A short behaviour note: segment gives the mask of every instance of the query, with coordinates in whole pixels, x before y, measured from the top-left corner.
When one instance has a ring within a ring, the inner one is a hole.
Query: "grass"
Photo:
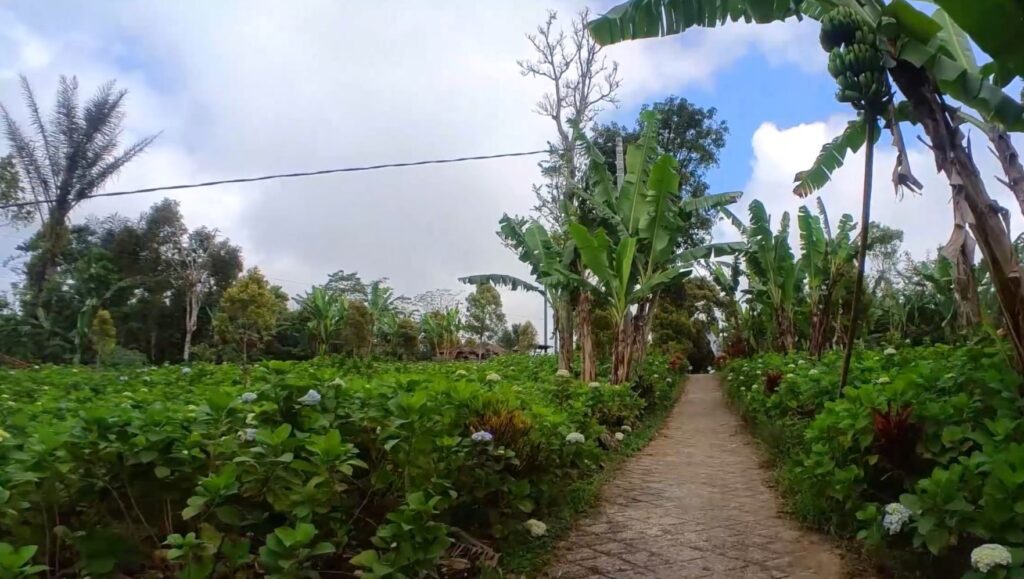
[[[602,470],[593,476],[573,483],[569,490],[569,498],[563,509],[548,516],[545,521],[549,530],[544,537],[526,542],[510,543],[502,546],[501,570],[508,574],[521,574],[525,577],[539,576],[555,555],[555,548],[570,532],[575,522],[581,519],[596,507],[600,498],[600,491],[607,482],[613,479],[629,458],[647,446],[664,425],[669,414],[677,404],[684,389],[685,377],[677,384],[672,396],[672,403],[656,409],[649,414],[643,425],[635,430],[623,443],[618,452],[610,455]]]

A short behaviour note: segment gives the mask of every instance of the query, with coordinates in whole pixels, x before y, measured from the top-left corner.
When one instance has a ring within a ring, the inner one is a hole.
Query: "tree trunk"
[[[993,146],[993,152],[998,159],[1006,176],[1006,180],[999,179],[1004,185],[1010,189],[1020,206],[1022,213],[1024,213],[1024,167],[1021,163],[1018,153],[1006,131],[992,126],[987,134]]]
[[[809,343],[809,354],[813,357],[820,359],[821,356],[825,349],[827,341],[827,333],[829,322],[827,312],[827,300],[823,300],[823,303],[816,304],[811,315],[811,333]]]
[[[954,228],[949,240],[940,253],[953,263],[954,294],[957,312],[957,328],[963,330],[972,330],[981,321],[980,302],[973,268],[975,248],[975,242],[968,231],[967,226],[974,224],[964,198],[963,187],[958,185],[953,187]]]
[[[581,353],[581,380],[586,383],[594,382],[597,376],[596,355],[594,348],[591,318],[592,308],[592,298],[589,292],[583,291],[578,295],[577,310],[577,322]]]
[[[558,335],[558,368],[572,372],[573,353],[574,352],[572,311],[568,300],[563,300],[554,307],[555,311],[555,328]]]
[[[652,324],[659,296],[655,295],[644,300],[637,306],[637,310],[633,317],[631,335],[631,349],[628,363],[627,376],[633,377],[644,362],[649,341]]]
[[[964,144],[964,135],[951,121],[946,107],[932,81],[924,71],[904,61],[900,61],[891,73],[900,90],[909,101],[917,118],[928,136],[938,170],[944,172],[951,185],[961,185],[966,203],[974,219],[973,231],[990,269],[992,282],[998,297],[1015,354],[1018,372],[1024,368],[1024,293],[1019,262],[999,211],[988,194],[972,157]]]
[[[198,300],[199,300],[198,292],[194,291],[190,291],[186,298],[185,337],[183,351],[183,361],[187,363],[190,358],[191,345],[192,337],[197,326],[199,306]]]
[[[619,321],[613,345],[613,359],[611,384],[622,384],[628,380],[630,353],[632,343],[631,338],[631,334],[632,322],[631,318],[628,314]]]
[[[846,385],[854,346],[856,340],[864,281],[870,225],[870,211],[872,191],[874,140],[874,132],[876,128],[876,118],[872,113],[865,112],[866,129],[865,152],[865,161],[863,182],[861,226],[858,253],[857,272],[851,306],[850,327],[847,336],[840,377],[839,392],[841,394]]]
[[[777,346],[780,351],[784,353],[789,353],[795,348],[795,330],[793,321],[792,312],[780,307],[775,313],[775,319],[777,338]]]

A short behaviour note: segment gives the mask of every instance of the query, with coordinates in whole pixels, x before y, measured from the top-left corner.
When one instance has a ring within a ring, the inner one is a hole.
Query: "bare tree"
[[[213,280],[211,261],[211,255],[215,247],[218,234],[216,230],[202,228],[184,235],[179,245],[173,249],[174,253],[170,262],[185,297],[185,333],[183,351],[183,360],[188,363],[190,356],[192,337],[198,326],[198,317],[202,302],[203,296],[207,295]]]
[[[577,180],[582,168],[576,145],[580,135],[606,105],[617,106],[615,94],[621,83],[618,74],[618,64],[602,55],[602,47],[596,44],[587,33],[585,25],[589,18],[589,10],[583,10],[572,19],[569,34],[562,28],[556,28],[557,11],[549,11],[545,24],[538,26],[536,33],[526,35],[536,53],[535,60],[517,60],[523,76],[543,78],[550,82],[551,90],[542,96],[535,109],[537,113],[552,120],[557,132],[557,141],[549,142],[550,158],[541,164],[542,171],[548,180],[547,184],[535,186],[538,202],[536,209],[545,222],[554,229],[564,225],[568,216],[574,213],[576,187],[580,185]]]
[[[534,207],[541,219],[553,230],[564,229],[570,219],[579,218],[579,192],[585,182],[584,160],[577,150],[577,145],[583,132],[605,106],[618,104],[615,94],[621,83],[616,62],[608,60],[602,53],[602,49],[589,35],[585,27],[590,15],[588,10],[583,10],[571,20],[569,32],[557,26],[557,12],[549,10],[547,18],[535,33],[526,35],[536,53],[535,60],[519,60],[518,64],[524,76],[547,79],[551,90],[543,95],[536,108],[537,113],[552,120],[557,132],[557,141],[549,142],[550,158],[540,164],[548,183],[533,187],[539,203]],[[596,378],[596,358],[591,331],[591,309],[592,297],[589,292],[580,290],[555,314],[561,357],[571,357],[574,325],[579,338],[582,358],[581,380],[591,381]],[[582,275],[585,269],[577,256],[572,269]],[[561,365],[568,368],[568,361],[563,361]]]

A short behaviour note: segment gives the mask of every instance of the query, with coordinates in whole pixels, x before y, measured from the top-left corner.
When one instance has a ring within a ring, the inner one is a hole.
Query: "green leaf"
[[[996,62],[1016,76],[1024,76],[1024,44],[1021,40],[1024,36],[1024,4],[1016,0],[930,0],[942,8],[944,12],[960,28],[987,54]]]
[[[166,478],[171,475],[171,470],[164,466],[158,466],[154,468],[154,474],[156,477],[161,479]]]
[[[606,45],[634,39],[658,37],[679,34],[692,27],[715,27],[725,23],[739,21],[765,23],[785,20],[800,13],[792,0],[632,0],[614,7],[605,14],[591,21],[588,26],[591,35],[599,44]],[[810,12],[817,9],[817,2],[805,0],[805,11]]]
[[[544,294],[543,289],[535,285],[514,276],[503,274],[479,274],[457,278],[462,283],[475,286],[485,284],[507,288],[516,291],[528,291]]]
[[[866,138],[866,126],[863,116],[848,123],[842,134],[823,146],[810,169],[797,173],[794,180],[796,184],[792,192],[800,197],[805,197],[822,188],[829,182],[834,172],[843,166],[847,153],[856,153],[865,142]]]
[[[374,550],[366,550],[351,558],[350,561],[353,565],[360,567],[371,567],[379,561],[378,553]]]
[[[932,17],[940,26],[939,36],[951,50],[954,60],[967,70],[976,72],[979,68],[968,36],[944,10],[938,8],[933,12]]]

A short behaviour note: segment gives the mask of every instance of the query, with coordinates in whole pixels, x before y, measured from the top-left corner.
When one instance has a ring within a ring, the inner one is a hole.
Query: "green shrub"
[[[1024,545],[1024,403],[1020,395],[1022,382],[998,347],[982,345],[958,347],[938,346],[858,352],[849,385],[840,398],[837,392],[839,353],[828,354],[820,363],[800,356],[767,355],[732,363],[727,368],[727,393],[778,462],[781,487],[798,517],[836,533],[859,537],[884,559],[935,577],[960,576],[970,569],[970,551],[985,542],[1006,545],[1014,555],[1012,568],[989,572],[991,576],[1024,576],[1016,547]],[[896,534],[884,527],[885,506],[899,502],[911,515]],[[765,377],[772,371],[781,372],[781,381],[773,393],[765,388]]]
[[[552,515],[567,505],[570,483],[594,476],[603,461],[598,439],[628,423],[638,427],[676,381],[663,361],[654,356],[643,375],[657,378],[649,405],[632,387],[592,386],[557,377],[554,357],[506,356],[484,363],[387,363],[327,357],[308,362],[269,362],[243,368],[198,363],[192,366],[109,370],[48,367],[0,374],[0,533],[11,545],[43,545],[58,526],[63,537],[61,553],[32,551],[33,562],[95,576],[176,573],[186,577],[227,576],[259,570],[282,577],[306,575],[323,568],[363,571],[363,576],[415,576],[436,568],[440,557],[466,536],[490,545],[528,535],[523,522]]]

